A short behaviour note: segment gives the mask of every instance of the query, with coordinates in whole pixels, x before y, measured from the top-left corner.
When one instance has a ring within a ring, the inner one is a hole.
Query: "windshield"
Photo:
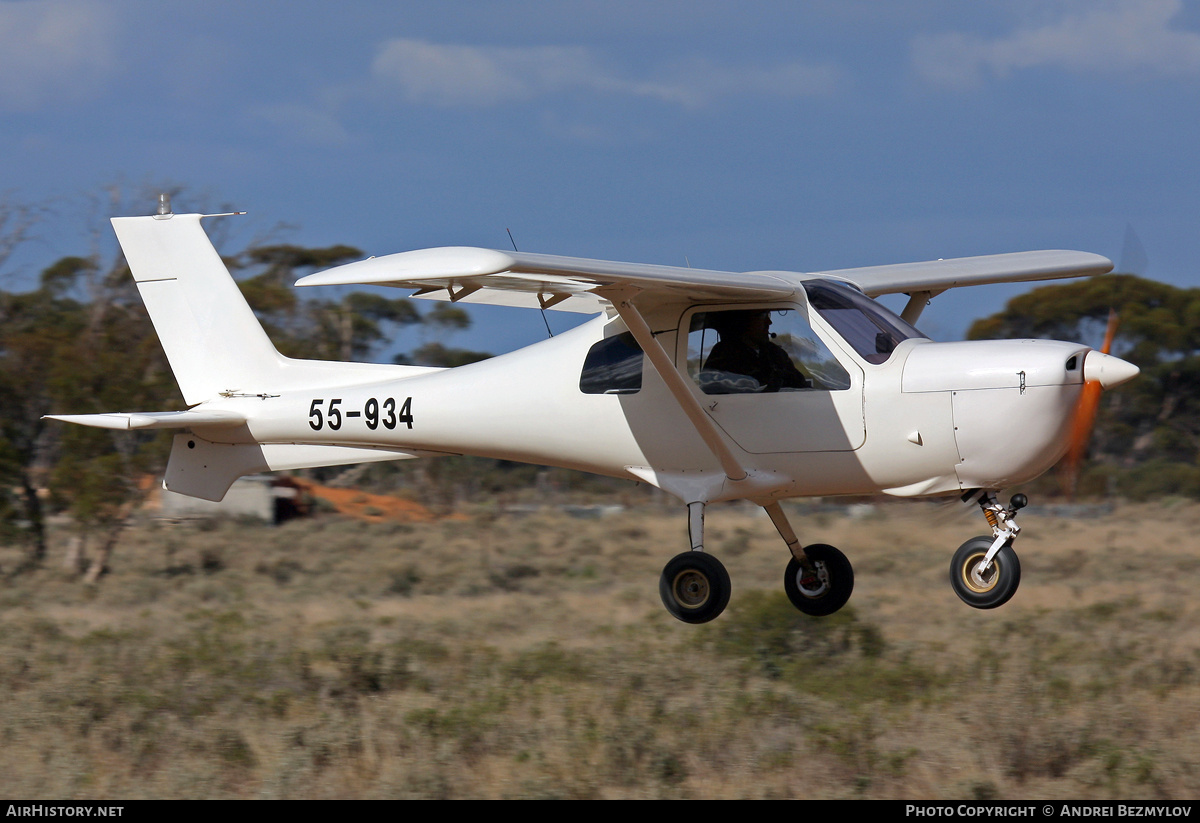
[[[847,285],[830,281],[815,280],[803,283],[810,305],[863,359],[872,364],[885,364],[898,344],[906,339],[926,337],[922,333],[885,307]]]

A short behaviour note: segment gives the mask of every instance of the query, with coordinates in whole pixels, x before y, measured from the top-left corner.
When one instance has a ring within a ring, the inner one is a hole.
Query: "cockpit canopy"
[[[803,283],[810,305],[866,362],[877,365],[887,362],[898,345],[906,339],[925,338],[924,334],[885,307],[847,285],[827,280],[814,280]]]

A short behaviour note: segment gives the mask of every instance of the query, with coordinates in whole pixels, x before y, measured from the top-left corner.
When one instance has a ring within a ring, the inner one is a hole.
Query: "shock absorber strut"
[[[986,571],[995,555],[1003,546],[1013,541],[1021,531],[1015,520],[1016,512],[1028,505],[1028,498],[1023,494],[1015,494],[1011,499],[1008,508],[1000,503],[994,491],[986,490],[973,490],[962,496],[965,501],[978,495],[977,502],[993,532],[994,540],[981,565],[980,571]]]

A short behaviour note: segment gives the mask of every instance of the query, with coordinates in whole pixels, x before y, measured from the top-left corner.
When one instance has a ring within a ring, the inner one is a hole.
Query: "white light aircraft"
[[[779,502],[792,497],[884,494],[907,498],[954,495],[979,502],[992,534],[967,540],[952,557],[952,589],[969,605],[986,610],[1006,603],[1020,583],[1015,512],[1028,502],[1019,493],[1005,506],[997,491],[1038,477],[1063,456],[1086,384],[1111,388],[1136,376],[1137,367],[1082,344],[1040,340],[935,343],[913,327],[929,299],[953,287],[1100,275],[1113,269],[1106,257],[1077,251],[1038,251],[820,272],[726,272],[459,247],[418,250],[363,260],[304,277],[296,285],[370,285],[413,289],[417,298],[594,313],[592,321],[518,351],[452,369],[289,359],[274,348],[201,226],[200,214],[172,214],[164,196],[157,215],[111,220],[187,405],[188,410],[53,416],[58,420],[113,429],[176,429],[163,487],[207,500],[220,500],[238,476],[265,471],[446,455],[473,455],[576,469],[652,484],[686,504],[691,548],[668,561],[659,580],[662,600],[672,615],[691,624],[713,620],[728,605],[731,579],[719,560],[704,550],[704,511],[710,503],[746,499],[764,508],[788,548],[784,590],[801,613],[826,616],[845,605],[854,586],[851,563],[831,545],[800,543]],[[900,316],[871,299],[890,292],[910,295]]]

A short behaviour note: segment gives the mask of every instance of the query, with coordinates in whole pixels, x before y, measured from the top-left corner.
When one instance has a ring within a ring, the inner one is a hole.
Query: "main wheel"
[[[784,576],[784,589],[790,601],[799,611],[812,616],[825,616],[836,612],[846,604],[852,594],[854,582],[852,566],[844,554],[834,547],[823,544],[814,544],[803,549],[814,568],[807,572],[794,557],[789,560]]]
[[[980,536],[967,541],[955,552],[950,569],[950,582],[956,594],[967,604],[978,609],[990,609],[999,607],[1008,601],[1017,590],[1021,575],[1018,557],[1010,544],[1005,544],[996,554],[986,570],[980,567],[993,541],[992,537]]]
[[[676,556],[666,564],[660,578],[660,595],[664,605],[673,616],[687,623],[698,624],[713,620],[722,613],[729,601],[731,589],[730,577],[722,563],[713,556],[699,551],[686,551]]]

